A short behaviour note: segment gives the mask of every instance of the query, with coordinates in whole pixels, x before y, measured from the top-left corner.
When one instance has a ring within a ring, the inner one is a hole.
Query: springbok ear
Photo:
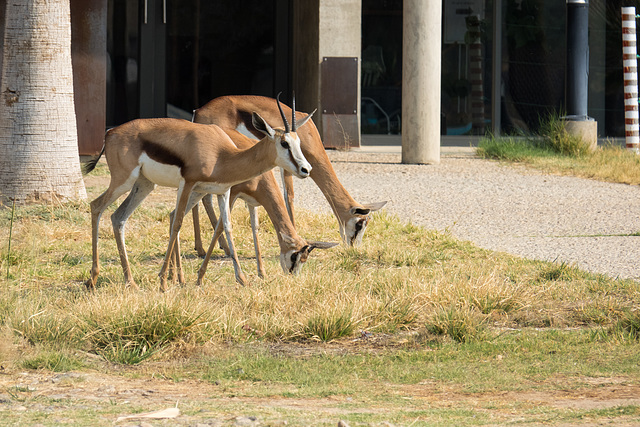
[[[371,211],[371,209],[367,208],[354,207],[350,209],[350,214],[353,215],[368,215]]]
[[[385,201],[381,202],[369,203],[362,206],[366,206],[364,207],[369,208],[372,212],[377,211],[383,207],[388,203],[388,201]]]
[[[297,122],[296,129],[297,129],[301,128],[313,115],[317,110],[316,108],[315,110],[304,118],[298,123]]]
[[[338,245],[338,243],[334,242],[327,242],[311,241],[307,241],[307,242],[310,247],[310,251],[315,248],[320,249],[328,249],[334,247]]]
[[[389,202],[384,201],[383,202],[379,202],[366,204],[362,204],[362,207],[354,207],[349,210],[352,215],[366,215],[372,212],[377,211],[383,207]]]
[[[280,235],[284,242],[288,245],[294,245],[296,242],[297,241],[290,236],[282,232],[280,232]]]
[[[267,124],[265,120],[256,112],[252,112],[252,123],[256,130],[257,130],[268,136],[274,138],[275,132],[272,127]]]

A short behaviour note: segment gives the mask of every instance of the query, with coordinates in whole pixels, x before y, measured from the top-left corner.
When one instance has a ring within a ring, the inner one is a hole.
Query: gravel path
[[[455,238],[471,241],[483,248],[506,252],[528,258],[574,264],[583,269],[616,277],[640,279],[640,236],[631,236],[640,232],[640,187],[621,184],[613,184],[578,178],[550,175],[518,165],[503,164],[475,157],[471,148],[443,148],[440,165],[405,165],[400,163],[400,151],[396,148],[391,150],[329,151],[329,156],[342,183],[356,200],[362,203],[388,200],[387,210],[404,220],[431,229],[450,231]],[[331,213],[328,204],[312,180],[295,180],[297,207]]]

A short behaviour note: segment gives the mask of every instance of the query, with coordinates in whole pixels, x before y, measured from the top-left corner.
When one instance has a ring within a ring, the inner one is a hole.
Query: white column
[[[440,163],[441,79],[441,38],[442,2],[438,0],[404,0],[403,11],[403,64],[402,97],[402,163],[429,164]]]

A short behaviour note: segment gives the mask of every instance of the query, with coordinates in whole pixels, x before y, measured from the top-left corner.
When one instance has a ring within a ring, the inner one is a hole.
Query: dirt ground
[[[381,421],[373,423],[345,423],[341,425],[397,425],[385,420],[385,413],[390,415],[399,410],[397,403],[392,408],[356,397],[334,396],[319,398],[284,397],[284,393],[255,393],[253,382],[236,381],[231,388],[215,382],[192,380],[175,381],[158,377],[152,372],[162,372],[161,364],[141,369],[113,366],[111,370],[58,373],[43,371],[31,371],[0,365],[0,425],[87,425],[88,419],[92,425],[187,425],[191,426],[224,425],[336,425],[352,413],[365,414]],[[459,409],[479,413],[490,422],[482,425],[526,424],[531,425],[629,425],[637,425],[637,411],[631,414],[611,414],[611,409],[640,406],[640,384],[631,384],[625,378],[585,378],[580,381],[588,386],[577,389],[569,384],[563,388],[563,379],[559,378],[548,391],[470,393],[429,380],[413,385],[377,384],[389,397],[406,399],[411,410],[424,409],[411,425],[447,425],[427,414]],[[610,410],[605,416],[590,419],[577,418],[579,422],[554,422],[548,419],[541,423],[540,414],[594,411]],[[181,410],[178,417],[166,419],[119,418],[176,407]],[[42,422],[31,422],[42,417]]]

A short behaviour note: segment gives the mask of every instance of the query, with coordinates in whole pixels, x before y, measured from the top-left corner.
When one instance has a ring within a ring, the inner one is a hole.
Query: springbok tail
[[[105,149],[105,145],[103,145],[102,149],[99,155],[95,158],[87,162],[82,165],[82,175],[86,175],[90,173],[94,170],[97,165],[98,162],[104,153]]]

